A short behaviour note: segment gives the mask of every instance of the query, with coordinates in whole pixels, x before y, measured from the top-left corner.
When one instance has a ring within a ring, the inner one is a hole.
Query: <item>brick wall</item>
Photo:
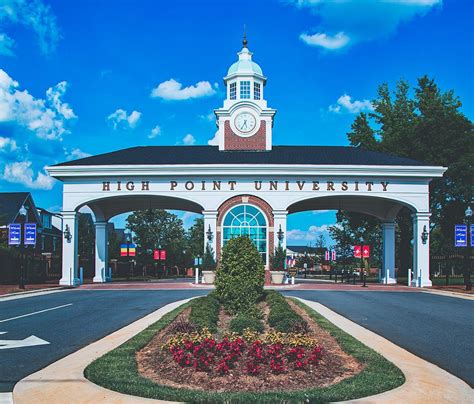
[[[224,150],[266,150],[266,125],[264,120],[260,121],[260,127],[254,135],[250,137],[241,137],[237,135],[232,131],[229,120],[224,122]]]

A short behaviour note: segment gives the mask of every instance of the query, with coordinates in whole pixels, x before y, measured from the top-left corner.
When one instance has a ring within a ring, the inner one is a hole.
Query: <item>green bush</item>
[[[193,324],[200,329],[204,328],[208,328],[212,333],[217,332],[217,325],[219,317],[220,303],[217,298],[211,295],[193,300],[191,308],[191,312],[189,317],[189,321]]]
[[[287,333],[290,332],[305,330],[308,328],[306,321],[298,314],[292,310],[289,304],[281,294],[275,291],[266,291],[266,301],[269,306],[270,310],[268,318],[268,324],[273,328],[278,331]]]
[[[253,316],[247,314],[241,313],[232,319],[229,325],[230,331],[235,332],[242,334],[244,330],[248,328],[255,331],[260,333],[263,332],[264,327],[261,321]]]
[[[262,296],[265,276],[264,267],[261,256],[252,242],[248,237],[240,237],[229,240],[222,250],[222,259],[216,273],[216,280],[215,282],[216,292],[227,311],[232,314],[236,314],[242,312],[252,311],[257,302]]]

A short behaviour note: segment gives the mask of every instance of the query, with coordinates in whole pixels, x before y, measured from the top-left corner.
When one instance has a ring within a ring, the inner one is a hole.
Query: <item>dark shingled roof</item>
[[[0,192],[0,225],[5,225],[14,222],[17,216],[22,205],[29,207],[33,212],[35,218],[34,222],[40,223],[40,219],[30,193],[28,192]],[[33,220],[30,212],[28,221],[32,222]]]
[[[145,146],[125,149],[57,164],[56,166],[121,165],[170,165],[219,164],[275,164],[288,165],[292,164],[315,165],[385,165],[418,166],[427,165],[422,162],[393,155],[365,150],[360,148],[336,146],[275,146],[269,151],[219,151],[218,146]]]

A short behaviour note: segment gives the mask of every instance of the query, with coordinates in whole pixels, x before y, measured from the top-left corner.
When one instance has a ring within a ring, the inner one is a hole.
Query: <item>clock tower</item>
[[[247,40],[244,35],[242,50],[238,54],[238,61],[232,64],[224,78],[227,94],[223,107],[214,111],[217,119],[219,150],[226,151],[246,150],[251,151],[259,151],[272,150],[272,132],[273,120],[276,110],[267,107],[267,102],[264,98],[264,87],[267,81],[259,65],[252,61],[252,54],[247,47]]]

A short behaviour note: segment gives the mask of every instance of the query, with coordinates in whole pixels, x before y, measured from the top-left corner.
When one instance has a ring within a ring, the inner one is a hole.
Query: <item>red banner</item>
[[[354,249],[354,257],[357,258],[361,258],[362,254],[362,246],[358,245],[357,245],[353,247]]]
[[[370,256],[370,246],[366,245],[364,245],[363,248],[363,258],[369,258]]]
[[[325,252],[325,261],[329,261],[329,252],[327,249]]]
[[[167,254],[166,250],[160,250],[160,260],[164,261],[166,260],[166,256]]]
[[[331,259],[332,261],[336,261],[336,252],[337,251],[333,250],[331,252]]]
[[[160,258],[160,250],[154,250],[153,253],[153,259],[155,260],[159,260]]]

